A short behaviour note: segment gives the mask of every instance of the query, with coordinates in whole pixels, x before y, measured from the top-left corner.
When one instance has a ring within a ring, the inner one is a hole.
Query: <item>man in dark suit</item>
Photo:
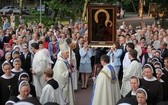
[[[32,80],[32,74],[30,68],[31,70],[32,59],[32,55],[28,50],[28,49],[27,45],[23,45],[23,52],[21,54],[20,58],[22,62],[22,69],[24,69],[28,74],[30,78],[30,82],[29,80],[30,83]]]
[[[78,39],[78,42],[76,44],[76,48],[73,50],[75,54],[77,65],[77,70],[79,70],[80,60],[80,56],[79,52],[80,48],[84,47],[83,46],[83,43],[84,39],[81,35]]]
[[[126,39],[124,35],[120,35],[119,38],[120,49],[122,49],[122,53],[123,52],[120,58],[121,61],[122,62],[124,58],[126,51],[127,53],[126,48]],[[121,63],[121,67],[119,73],[119,78],[118,76],[120,83],[121,86],[121,83],[123,75],[123,67],[122,63]]]
[[[81,47],[82,48],[83,47],[83,43],[84,39],[81,35],[78,39],[77,43],[76,44],[76,48],[73,50],[75,54],[76,59],[77,69],[79,72],[80,61],[80,57],[81,59],[79,51]],[[81,80],[81,74],[79,73],[78,81],[79,80]]]
[[[163,59],[166,57],[168,57],[168,54],[167,43],[163,42],[160,44],[160,49],[159,50],[161,51],[161,55]]]

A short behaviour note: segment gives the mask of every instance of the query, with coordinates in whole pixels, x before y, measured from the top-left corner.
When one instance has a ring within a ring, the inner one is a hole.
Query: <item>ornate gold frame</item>
[[[116,11],[117,7],[112,5],[102,4],[89,4],[88,7],[88,40],[89,44],[93,47],[109,47],[113,44],[112,43],[116,41]],[[103,30],[101,33],[98,29]],[[99,21],[100,18],[100,23]],[[103,16],[100,16],[101,15]],[[94,35],[96,36],[93,36]]]

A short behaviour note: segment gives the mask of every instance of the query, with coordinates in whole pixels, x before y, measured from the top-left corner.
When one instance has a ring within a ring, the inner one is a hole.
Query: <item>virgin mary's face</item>
[[[98,18],[100,23],[104,23],[106,20],[106,14],[101,12],[101,13],[98,14]]]

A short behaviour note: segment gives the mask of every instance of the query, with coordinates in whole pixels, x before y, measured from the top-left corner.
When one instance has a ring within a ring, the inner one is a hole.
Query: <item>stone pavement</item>
[[[78,84],[78,89],[79,90],[75,91],[75,105],[89,105],[91,97],[92,91],[93,82],[92,78],[89,78],[88,84],[88,88],[86,89],[81,89],[81,84]]]

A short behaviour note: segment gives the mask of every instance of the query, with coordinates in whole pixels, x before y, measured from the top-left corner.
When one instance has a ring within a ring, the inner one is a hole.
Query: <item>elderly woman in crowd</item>
[[[31,95],[30,94],[30,86],[28,82],[23,80],[22,82],[21,80],[18,87],[19,95],[10,97],[8,101],[7,100],[6,105],[9,105],[7,104],[13,102],[14,103],[18,102],[22,100],[28,99],[28,98],[33,96]]]

